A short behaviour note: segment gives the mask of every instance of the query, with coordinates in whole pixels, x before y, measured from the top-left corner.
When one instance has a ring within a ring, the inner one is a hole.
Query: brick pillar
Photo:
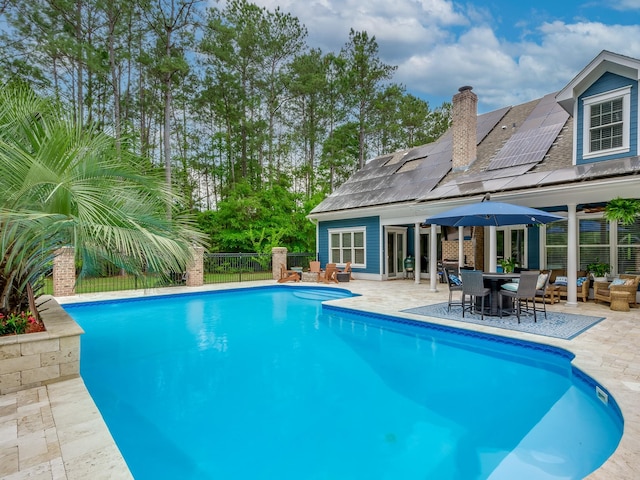
[[[466,170],[477,157],[477,107],[478,99],[476,94],[472,92],[472,87],[468,86],[464,86],[459,88],[459,93],[454,95],[452,105],[452,166],[454,171]]]
[[[282,266],[287,267],[287,253],[288,251],[286,247],[273,247],[272,250],[272,269],[273,279],[276,280],[280,279]]]
[[[204,247],[195,247],[193,250],[193,258],[192,262],[188,266],[186,272],[186,286],[192,286],[190,287],[201,286],[204,284],[204,265],[203,267]]]
[[[75,269],[75,252],[73,247],[62,247],[55,252],[53,264],[53,296],[67,296],[74,295],[75,291],[76,272]]]

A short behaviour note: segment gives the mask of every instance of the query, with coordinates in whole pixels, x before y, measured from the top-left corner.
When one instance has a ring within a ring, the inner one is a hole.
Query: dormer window
[[[584,110],[583,121],[584,128],[583,143],[583,158],[589,158],[629,152],[630,108],[631,87],[626,87],[602,94],[587,97],[583,99]]]

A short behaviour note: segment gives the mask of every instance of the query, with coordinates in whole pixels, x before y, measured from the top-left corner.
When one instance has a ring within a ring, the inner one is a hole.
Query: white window
[[[625,152],[629,152],[630,112],[630,86],[598,95],[584,98],[583,127],[583,158],[591,158]]]
[[[359,268],[366,268],[366,231],[365,227],[355,227],[357,228],[339,229],[333,229],[329,230],[329,263],[334,263],[343,265],[351,261],[352,267]]]

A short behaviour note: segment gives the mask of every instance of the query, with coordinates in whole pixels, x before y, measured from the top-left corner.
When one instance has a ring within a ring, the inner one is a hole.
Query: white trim
[[[631,86],[627,86],[599,94],[590,96],[582,99],[583,105],[583,115],[582,130],[583,134],[582,159],[591,159],[616,154],[629,152],[630,148],[631,94]],[[591,128],[590,124],[591,116],[591,106],[622,97],[622,107],[623,111],[622,126],[623,131],[622,146],[593,152],[590,151],[590,136]]]

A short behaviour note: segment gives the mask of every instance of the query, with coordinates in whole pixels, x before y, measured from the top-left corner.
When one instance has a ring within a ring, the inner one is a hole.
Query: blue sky
[[[561,89],[603,49],[640,59],[640,0],[539,0],[530,2],[515,0],[497,0],[460,2],[444,0],[252,0],[258,5],[273,9],[277,6],[297,17],[307,27],[309,34],[307,43],[324,51],[339,51],[347,40],[350,28],[367,32],[377,40],[382,60],[398,67],[394,80],[405,85],[410,92],[428,101],[433,109],[452,97],[461,85],[471,85],[478,96],[480,112],[528,101]]]

